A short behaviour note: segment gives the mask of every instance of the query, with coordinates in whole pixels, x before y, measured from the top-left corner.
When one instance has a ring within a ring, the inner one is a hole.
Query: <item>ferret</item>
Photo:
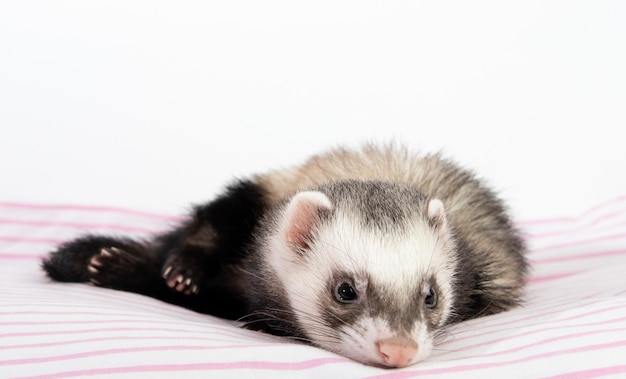
[[[520,232],[513,226],[504,203],[476,175],[438,154],[415,155],[404,147],[367,145],[357,150],[338,148],[315,156],[295,167],[263,173],[235,181],[211,202],[194,207],[188,218],[173,229],[145,240],[89,235],[64,243],[43,260],[42,267],[51,279],[66,282],[89,282],[97,286],[139,293],[219,317],[242,321],[245,327],[309,343],[365,364],[382,367],[404,367],[426,359],[446,326],[461,321],[505,311],[521,303],[528,265]]]

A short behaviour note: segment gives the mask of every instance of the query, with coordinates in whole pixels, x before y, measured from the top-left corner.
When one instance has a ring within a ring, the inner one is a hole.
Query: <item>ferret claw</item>
[[[189,265],[184,265],[176,259],[171,259],[172,262],[166,262],[162,267],[161,275],[165,280],[165,284],[170,288],[182,294],[187,295],[197,294],[199,290],[197,283],[198,279],[194,273],[186,267]]]
[[[172,266],[168,266],[164,272],[163,274],[163,278],[167,278],[168,274],[172,271],[173,267]]]
[[[103,265],[103,263],[99,260],[97,255],[93,257],[92,257],[89,262],[89,266],[93,266],[95,268],[102,267]]]

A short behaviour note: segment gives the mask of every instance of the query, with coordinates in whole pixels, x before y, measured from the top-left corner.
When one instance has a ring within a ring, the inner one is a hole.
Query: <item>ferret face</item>
[[[283,287],[300,328],[315,345],[370,365],[393,367],[407,366],[425,359],[433,348],[435,334],[446,322],[450,315],[453,301],[453,280],[456,263],[453,242],[448,231],[443,206],[438,200],[424,201],[424,209],[419,212],[403,212],[403,216],[388,218],[382,214],[378,220],[368,220],[339,204],[335,204],[322,192],[306,192],[296,195],[287,208],[271,251],[270,262]],[[388,221],[395,225],[382,225]]]

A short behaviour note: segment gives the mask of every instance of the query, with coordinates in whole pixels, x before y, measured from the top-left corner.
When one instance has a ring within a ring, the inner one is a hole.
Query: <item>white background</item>
[[[624,127],[626,123],[626,2],[620,1],[312,1],[122,1],[0,1],[0,201],[113,205],[175,213],[183,212],[189,203],[207,200],[233,177],[299,162],[310,154],[337,145],[355,146],[364,141],[399,141],[418,151],[442,151],[478,172],[508,200],[519,219],[574,215],[593,205],[626,193]]]

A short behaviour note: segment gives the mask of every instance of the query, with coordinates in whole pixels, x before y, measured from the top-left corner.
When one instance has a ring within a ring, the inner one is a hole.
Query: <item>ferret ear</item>
[[[447,218],[443,202],[436,198],[429,201],[427,208],[427,213],[429,221],[433,226],[438,227],[443,227],[447,225]]]
[[[294,196],[287,206],[283,220],[283,227],[284,235],[288,245],[294,247],[299,250],[306,250],[309,246],[315,226],[320,222],[324,213],[332,209],[332,203],[325,194],[317,191],[306,191],[298,193]]]

